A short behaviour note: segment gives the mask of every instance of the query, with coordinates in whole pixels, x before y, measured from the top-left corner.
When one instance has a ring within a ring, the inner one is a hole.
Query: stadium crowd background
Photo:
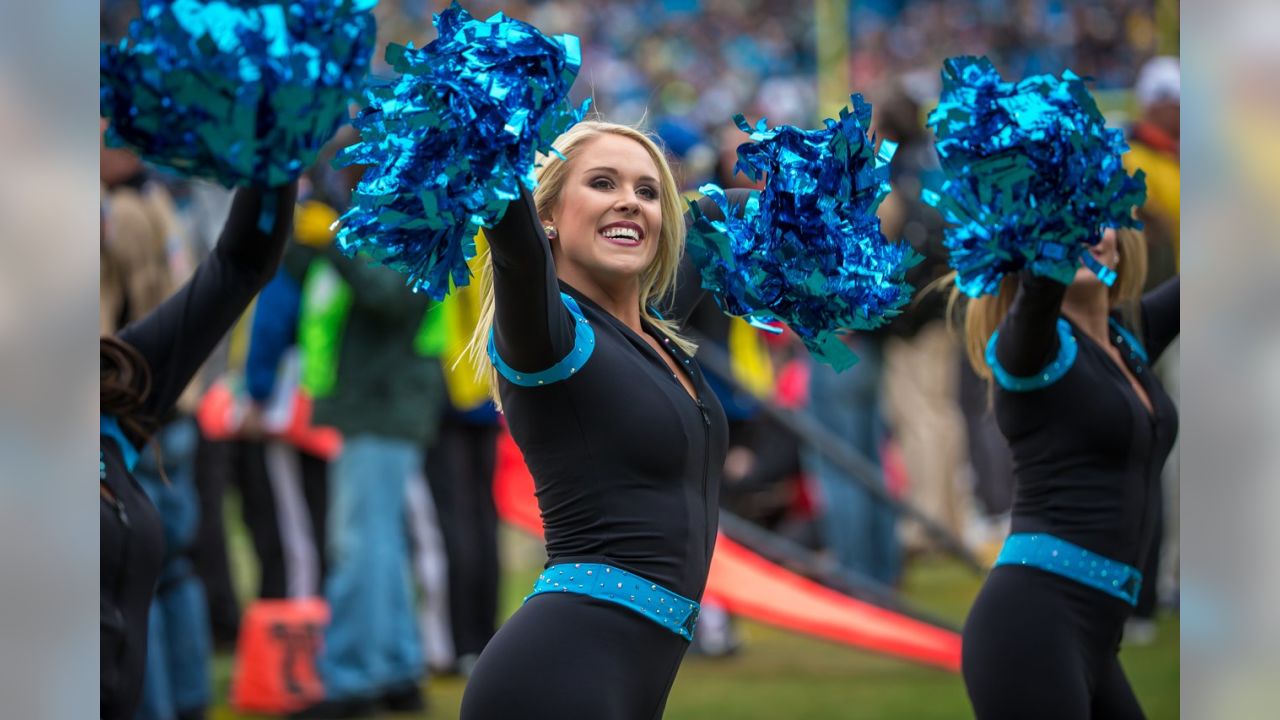
[[[596,108],[612,121],[654,127],[671,122],[701,138],[728,123],[727,108],[779,123],[806,124],[818,120],[816,4],[834,4],[846,19],[850,91],[868,93],[897,78],[920,103],[936,97],[941,60],[960,54],[987,55],[1008,79],[1067,68],[1094,80],[1096,89],[1109,91],[1130,89],[1143,62],[1156,54],[1175,54],[1178,46],[1177,3],[1166,0],[872,0],[841,3],[777,0],[544,0],[476,0],[464,6],[479,18],[499,11],[530,22],[548,34],[573,33],[582,40],[583,66],[575,91],[579,97],[593,96]],[[431,16],[449,4],[438,0],[382,0],[374,10],[379,20],[379,49],[389,42],[424,44],[432,38]],[[118,39],[137,12],[137,0],[102,0],[102,39]],[[374,74],[387,72],[379,50],[375,53]]]
[[[677,161],[685,191],[713,179],[728,181],[725,162],[745,136],[734,128],[731,115],[740,111],[752,122],[766,116],[772,126],[785,123],[811,127],[854,92],[864,92],[874,104],[907,99],[919,126],[937,98],[942,59],[961,54],[988,55],[1007,80],[1070,69],[1087,78],[1113,126],[1125,126],[1139,114],[1132,90],[1142,65],[1154,56],[1178,54],[1177,3],[1166,0],[952,0],[875,0],[843,3],[766,0],[563,0],[498,2],[477,0],[464,5],[477,18],[499,11],[530,22],[548,34],[571,33],[581,38],[583,60],[574,99],[592,97],[594,109],[611,121],[640,125],[656,132]],[[179,221],[188,229],[196,257],[209,251],[227,198],[224,190],[208,184],[160,174],[156,176],[170,189]],[[389,74],[380,52],[388,42],[424,44],[432,40],[431,16],[449,3],[420,0],[381,0],[376,9],[380,34],[372,73]],[[118,39],[137,12],[137,0],[102,0],[101,29],[103,41]],[[820,18],[836,17],[848,28],[835,48],[820,49]],[[989,545],[1001,527],[997,518],[974,537],[967,518],[949,525],[966,540]],[[774,347],[775,378],[786,378],[785,364],[795,353]],[[824,89],[823,78],[832,74],[848,80],[842,97]],[[821,549],[822,538],[793,529],[791,535]],[[224,355],[205,376],[215,379],[229,362]],[[313,179],[319,186],[332,179],[324,169]]]

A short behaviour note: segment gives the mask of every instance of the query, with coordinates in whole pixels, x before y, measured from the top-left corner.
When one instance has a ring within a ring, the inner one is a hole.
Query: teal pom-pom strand
[[[213,0],[142,0],[141,14],[118,45],[102,45],[100,56],[100,113],[109,120],[106,144],[131,148],[146,160],[190,176],[206,177],[227,185],[279,186],[297,178],[316,158],[322,146],[347,119],[349,104],[356,99],[368,68],[375,38],[374,0],[307,0],[257,3]]]
[[[1108,128],[1083,80],[1067,69],[1060,80],[1051,75],[1036,75],[1015,83],[1004,82],[987,58],[957,57],[944,62],[941,100],[927,121],[938,137],[936,146],[946,178],[940,192],[924,190],[924,200],[938,209],[949,223],[945,238],[958,287],[969,296],[997,294],[1004,275],[1024,270],[1068,284],[1083,261],[1106,283],[1114,282],[1116,273],[1097,264],[1085,249],[1098,241],[1106,227],[1141,227],[1131,211],[1145,200],[1145,181],[1141,171],[1130,177],[1120,159],[1128,149],[1121,130]]]
[[[770,129],[764,119],[752,129],[741,115],[735,120],[752,141],[739,147],[737,169],[753,179],[766,178],[765,189],[750,196],[739,216],[732,212],[722,189],[712,184],[699,189],[722,209],[725,220],[710,220],[691,202],[692,220],[687,249],[701,273],[703,287],[713,292],[724,312],[757,321],[781,320],[796,332],[816,358],[842,371],[858,360],[840,336],[852,330],[870,330],[882,326],[908,302],[913,288],[904,281],[906,271],[920,259],[907,244],[887,241],[874,212],[889,190],[888,164],[897,146],[885,140],[876,152],[873,138],[866,134],[872,108],[856,94],[837,119],[826,119],[823,129],[805,130],[785,125]]]
[[[474,237],[479,227],[493,227],[523,187],[533,190],[536,154],[552,152],[552,141],[584,116],[589,103],[573,109],[567,98],[582,61],[576,36],[547,37],[534,27],[497,13],[484,22],[475,19],[456,3],[434,19],[438,37],[421,49],[390,44],[385,57],[399,77],[389,84],[368,88],[366,105],[353,122],[362,140],[342,152],[334,163],[368,165],[336,237],[340,248],[349,254],[360,253],[408,275],[407,284],[440,300],[453,285],[469,284],[467,261],[475,255]]]

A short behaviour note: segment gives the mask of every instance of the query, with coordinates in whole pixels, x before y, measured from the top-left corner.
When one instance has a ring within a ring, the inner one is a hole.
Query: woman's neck
[[[1089,335],[1099,344],[1105,347],[1107,342],[1110,305],[1108,288],[1099,282],[1085,282],[1070,284],[1063,299],[1062,312],[1078,327]]]
[[[638,280],[633,279],[614,284],[606,284],[579,273],[565,273],[558,275],[560,279],[571,286],[638,334],[643,334],[640,309]]]

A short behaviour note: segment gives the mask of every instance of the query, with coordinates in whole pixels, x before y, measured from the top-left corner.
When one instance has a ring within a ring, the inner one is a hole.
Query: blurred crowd
[[[1160,54],[1178,53],[1177,3],[1168,0],[887,0],[790,2],[785,0],[605,0],[585,4],[571,0],[474,0],[462,4],[477,18],[499,12],[530,22],[547,34],[572,33],[581,39],[583,62],[573,99],[593,98],[594,107],[611,121],[656,129],[677,155],[695,154],[686,170],[689,185],[707,179],[718,137],[738,111],[753,120],[765,116],[774,124],[813,125],[822,109],[847,98],[818,98],[817,74],[826,71],[818,62],[816,5],[830,5],[847,26],[846,46],[833,62],[847,64],[850,92],[863,92],[874,100],[891,87],[904,89],[919,104],[937,96],[941,63],[947,57],[966,54],[987,55],[1008,79],[1039,73],[1060,73],[1065,67],[1093,80],[1096,90],[1130,89],[1143,61]],[[430,18],[449,4],[448,0],[382,0],[374,10],[380,24],[373,73],[389,73],[380,51],[388,42],[425,44],[435,37]],[[137,0],[102,0],[103,38],[119,38],[136,12]]]
[[[143,718],[199,718],[211,702],[209,664],[213,647],[235,647],[247,616],[237,597],[302,599],[325,595],[325,583],[359,586],[361,565],[333,562],[334,549],[351,545],[342,510],[363,475],[394,461],[406,476],[384,511],[392,523],[360,537],[398,548],[404,557],[370,556],[369,562],[408,561],[417,582],[419,606],[398,619],[432,672],[466,673],[497,624],[499,571],[493,486],[500,419],[457,356],[478,311],[464,292],[436,305],[410,293],[394,274],[366,278],[332,247],[332,223],[345,208],[356,175],[330,169],[324,157],[303,179],[293,241],[280,274],[196,380],[158,441],[164,467],[140,466],[138,475],[165,517],[169,553],[156,601]],[[714,357],[705,361],[731,422],[731,448],[725,465],[724,509],[809,552],[856,582],[893,590],[901,581],[905,558],[939,549],[938,536],[901,519],[904,505],[927,517],[970,552],[990,561],[1006,531],[1013,490],[1012,460],[990,414],[987,388],[967,367],[946,323],[945,293],[925,295],[885,330],[850,339],[861,363],[840,376],[813,362],[792,335],[769,336],[723,315],[709,298],[693,310],[691,326]],[[1135,89],[1135,161],[1166,184],[1148,209],[1157,281],[1177,271],[1177,69],[1162,61],[1140,79],[1139,70],[1176,39],[1176,12],[1170,29],[1165,3],[1151,0],[959,0],[868,0],[848,7],[850,90],[872,90],[877,131],[901,144],[893,165],[894,191],[881,210],[886,236],[910,242],[925,258],[910,280],[921,289],[946,274],[941,218],[919,200],[919,188],[937,182],[938,166],[923,119],[935,96],[941,59],[955,54],[988,54],[1008,78],[1071,68],[1104,88]],[[659,134],[691,191],[707,179],[733,185],[734,148],[745,138],[728,123],[732,113],[812,126],[818,108],[813,7],[779,0],[603,0],[596,3],[476,0],[465,6],[479,17],[501,10],[551,32],[581,36],[584,64],[574,91],[612,121],[641,124]],[[127,152],[103,149],[101,328],[105,334],[144,314],[175,288],[211,249],[230,202],[227,190],[153,171]],[[439,1],[381,0],[379,41],[426,43]],[[235,493],[261,570],[254,589],[236,591],[228,561],[223,497]],[[879,472],[857,475],[821,446],[789,431],[773,408],[806,413]],[[402,455],[371,444],[366,467],[335,468],[335,442],[373,435],[415,449]],[[698,642],[707,654],[731,652],[737,642],[710,602]],[[137,2],[103,0],[103,40],[119,38]],[[333,623],[353,623],[345,641],[353,649],[375,634],[353,608],[332,607]],[[409,373],[414,377],[411,408],[378,385],[380,378]],[[414,687],[382,699],[392,708],[412,709],[423,701]],[[389,303],[408,307],[402,318],[360,309]],[[325,157],[353,137],[344,131]],[[1159,583],[1174,598],[1174,583]]]

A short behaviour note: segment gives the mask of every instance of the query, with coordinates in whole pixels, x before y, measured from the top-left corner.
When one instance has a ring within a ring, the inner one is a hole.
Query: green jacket
[[[444,405],[445,387],[439,356],[444,348],[444,325],[427,295],[414,293],[406,286],[404,276],[390,269],[369,264],[364,258],[349,259],[330,247],[309,264],[303,284],[299,339],[303,357],[302,386],[314,400],[314,424],[334,426],[346,436],[369,434],[401,438],[429,445],[434,439]]]

